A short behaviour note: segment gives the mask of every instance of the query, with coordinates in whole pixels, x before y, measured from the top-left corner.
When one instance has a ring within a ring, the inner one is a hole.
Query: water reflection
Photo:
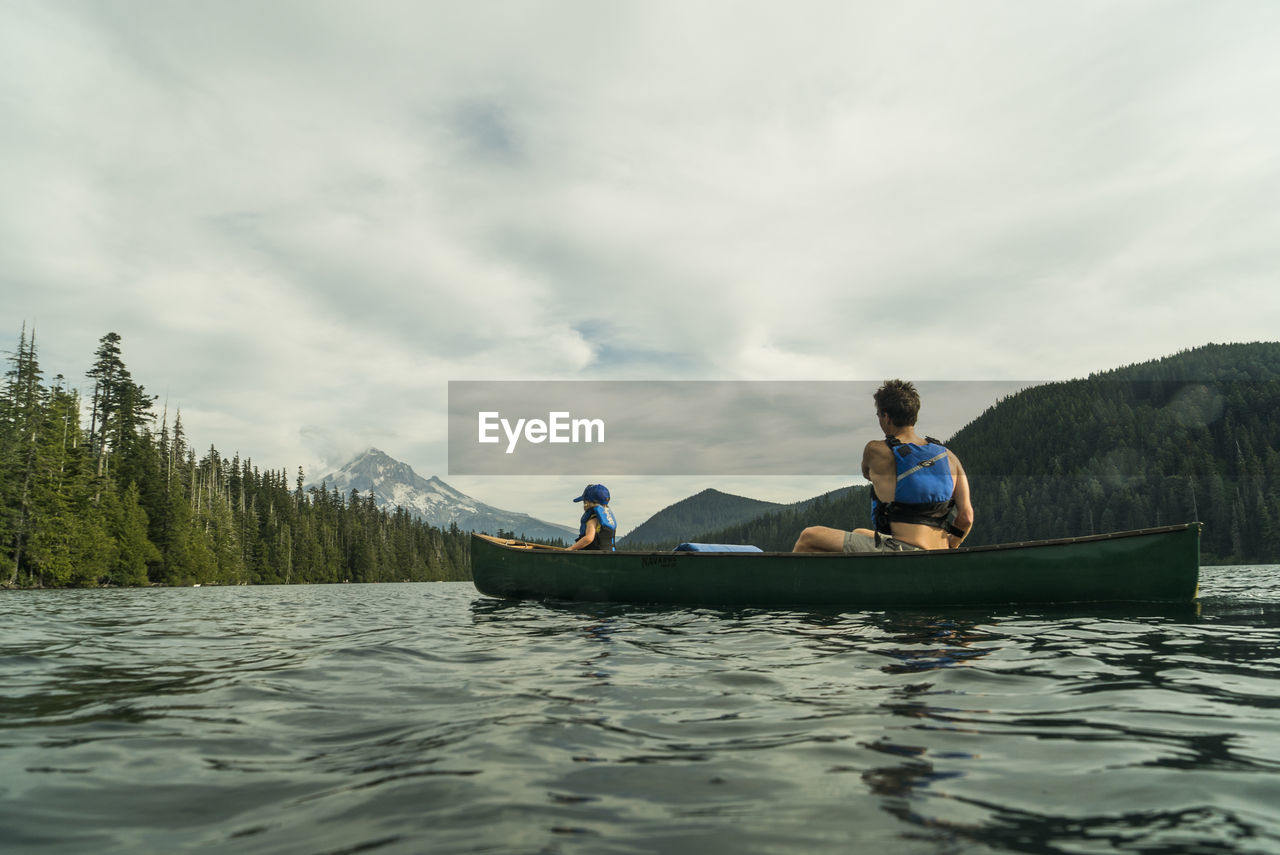
[[[213,679],[204,670],[176,665],[165,668],[136,669],[132,667],[102,664],[82,664],[59,668],[44,681],[46,686],[56,685],[57,689],[10,695],[0,698],[0,716],[8,723],[38,720],[60,719],[67,723],[71,717],[88,721],[104,718],[126,721],[142,721],[149,717],[133,707],[132,701],[172,694],[183,694],[203,691]]]
[[[901,758],[897,764],[869,769],[862,776],[872,792],[878,795],[898,797],[912,795],[915,790],[928,787],[935,782],[963,777],[964,773],[959,771],[938,771],[928,757],[928,749],[923,746],[898,744],[883,740],[865,746],[869,749],[889,755],[896,759]],[[970,758],[974,755],[962,753],[951,753],[947,759]],[[896,806],[889,811],[898,813]]]
[[[881,646],[878,651],[897,660],[883,666],[881,670],[888,674],[918,673],[967,664],[997,650],[999,646],[977,646],[980,642],[992,642],[993,636],[989,631],[979,630],[977,620],[963,620],[944,617],[897,615],[885,626],[904,646]]]
[[[862,746],[893,761],[868,767],[860,776],[870,794],[881,799],[880,809],[913,829],[908,838],[925,829],[999,849],[1058,853],[1060,844],[1089,839],[1100,847],[1164,853],[1186,852],[1188,841],[1277,841],[1244,812],[1216,807],[1131,809],[1169,785],[1170,774],[1274,773],[1280,763],[1252,721],[1238,719],[1234,708],[1244,706],[1257,712],[1280,705],[1259,690],[1273,684],[1278,645],[1274,619],[1261,631],[1224,632],[1210,625],[1222,619],[1223,611],[1160,607],[1147,610],[1048,610],[1050,614],[966,615],[961,618],[898,614],[876,621],[885,633],[875,652],[893,660],[879,669],[886,674],[916,679],[891,685],[879,707],[890,716],[918,721]],[[1001,762],[1010,778],[1040,788],[1019,807],[1018,784],[993,781],[989,772]],[[968,679],[953,672],[970,668],[978,672]],[[1097,795],[1073,782],[1088,779]],[[1233,844],[1202,851],[1236,851]],[[1004,650],[997,664],[985,661]],[[1038,800],[1044,809],[1027,809]]]
[[[605,667],[610,656],[613,636],[619,625],[618,619],[612,617],[608,617],[589,624],[580,631],[580,636],[587,641],[602,645],[604,649],[582,661],[583,666],[588,669],[579,676],[597,680],[596,685],[608,685],[611,672]]]

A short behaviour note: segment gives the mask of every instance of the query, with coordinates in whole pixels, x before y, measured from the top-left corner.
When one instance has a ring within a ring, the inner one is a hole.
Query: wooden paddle
[[[508,546],[529,549],[540,549],[556,551],[567,551],[565,548],[536,543],[532,543],[511,539],[506,539],[490,538],[496,542]]]

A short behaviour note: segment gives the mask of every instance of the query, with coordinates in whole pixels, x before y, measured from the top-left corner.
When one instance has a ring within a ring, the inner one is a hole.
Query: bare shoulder
[[[883,440],[872,440],[867,442],[864,448],[864,458],[875,457],[889,457],[891,454],[888,444]]]
[[[863,455],[863,460],[864,466],[871,462],[889,460],[892,458],[892,453],[887,443],[882,440],[873,440],[868,442],[864,448]]]
[[[872,440],[867,443],[864,449],[862,460],[862,472],[864,477],[869,477],[872,471],[883,472],[887,467],[892,468],[892,453],[887,443],[882,440]]]

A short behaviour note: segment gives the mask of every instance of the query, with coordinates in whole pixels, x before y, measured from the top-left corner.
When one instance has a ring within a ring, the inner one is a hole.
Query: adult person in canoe
[[[934,438],[920,436],[915,429],[921,400],[913,383],[889,379],[874,394],[877,416],[885,438],[868,442],[862,455],[862,474],[872,485],[872,517],[875,528],[846,531],[817,525],[804,529],[792,550],[796,552],[872,552],[957,548],[969,533],[974,519],[968,480],[959,459]]]
[[[612,511],[608,506],[611,498],[609,490],[603,484],[591,484],[584,489],[582,495],[573,501],[583,503],[584,511],[580,521],[579,539],[568,547],[569,551],[587,549],[614,552],[617,523]]]

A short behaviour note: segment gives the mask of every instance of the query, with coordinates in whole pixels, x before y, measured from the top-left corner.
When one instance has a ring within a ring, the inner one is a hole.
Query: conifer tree
[[[17,353],[10,358],[11,369],[6,373],[2,407],[0,412],[3,459],[0,463],[0,484],[5,485],[0,497],[3,503],[4,521],[0,528],[3,535],[9,586],[16,585],[24,562],[24,552],[34,525],[34,493],[38,488],[38,455],[42,423],[44,419],[42,377],[38,362],[34,329],[28,338],[24,324]]]
[[[138,448],[142,432],[149,420],[155,398],[146,394],[145,389],[134,382],[121,357],[120,336],[112,331],[102,338],[92,367],[86,374],[95,383],[91,408],[90,443],[95,457],[98,476],[107,473],[110,452],[117,452],[120,462],[126,466],[142,466],[141,454],[146,450]],[[139,475],[131,474],[135,480]]]
[[[110,566],[103,583],[118,586],[137,586],[149,584],[148,572],[151,567],[159,564],[162,557],[159,550],[148,536],[148,520],[139,500],[139,487],[131,482],[121,494],[110,490],[103,509],[106,518],[108,534],[113,538],[115,547]]]

